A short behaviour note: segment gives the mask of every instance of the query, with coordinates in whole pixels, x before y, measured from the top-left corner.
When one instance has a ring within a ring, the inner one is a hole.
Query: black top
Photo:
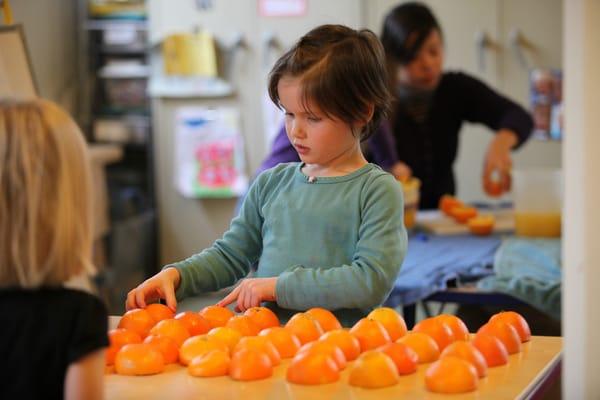
[[[80,291],[61,288],[45,288],[36,290],[12,289],[0,289],[0,369],[0,399],[63,399],[65,374],[69,365],[87,354],[108,346],[107,330],[108,326],[107,312],[103,304],[96,296]]]
[[[455,184],[452,167],[457,154],[460,127],[464,121],[482,123],[495,131],[505,128],[512,130],[518,135],[518,146],[528,138],[533,126],[532,118],[522,107],[497,93],[481,81],[462,73],[445,72],[430,100],[429,107],[423,121],[416,121],[413,114],[400,101],[396,105],[396,112],[391,135],[389,126],[382,126],[369,142],[369,150],[373,161],[385,168],[389,168],[399,160],[411,167],[414,176],[422,180],[420,208],[437,208],[439,199],[442,194],[455,194]]]

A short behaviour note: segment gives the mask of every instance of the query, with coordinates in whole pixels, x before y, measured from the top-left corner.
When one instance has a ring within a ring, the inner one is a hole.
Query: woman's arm
[[[525,142],[530,136],[533,126],[533,120],[531,116],[525,109],[515,102],[500,94],[482,82],[465,74],[455,74],[454,78],[455,82],[453,89],[459,97],[463,98],[464,115],[465,119],[471,122],[483,123],[495,132],[510,131],[516,135],[517,141],[511,149],[517,148]]]
[[[511,186],[510,171],[512,167],[511,151],[524,143],[530,135],[533,127],[533,120],[527,111],[514,102],[496,92],[482,82],[463,74],[457,74],[455,78],[458,84],[454,89],[465,98],[464,107],[465,117],[468,121],[483,123],[497,133],[486,150],[482,178],[482,185],[487,194],[491,196],[498,196],[509,190]]]
[[[69,400],[74,399],[99,400],[103,400],[103,383],[105,356],[105,350],[101,349],[88,354],[77,361],[70,364],[65,375],[64,394],[64,399]]]
[[[488,147],[485,157],[482,178],[483,187],[486,193],[491,196],[498,196],[511,189],[511,177],[510,172],[512,168],[511,149],[515,147],[519,140],[517,135],[514,131],[507,129],[502,129],[498,131]]]

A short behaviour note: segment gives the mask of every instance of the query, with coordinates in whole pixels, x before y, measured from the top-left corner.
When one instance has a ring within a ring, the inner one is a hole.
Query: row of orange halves
[[[486,376],[487,368],[507,364],[509,354],[521,352],[521,343],[531,339],[529,325],[520,314],[511,311],[495,314],[472,338],[465,324],[457,316],[445,314],[422,320],[409,332],[403,319],[394,309],[383,307],[376,309],[349,329],[343,329],[333,313],[323,308],[315,308],[296,314],[283,326],[272,311],[264,307],[253,307],[238,315],[225,307],[209,306],[198,312],[183,312],[176,315],[165,305],[152,304],[145,308],[128,311],[120,320],[118,328],[109,331],[110,345],[106,358],[107,370],[126,375],[145,375],[161,373],[167,364],[178,362],[186,367],[190,375],[198,377],[229,376],[236,380],[247,381],[269,378],[282,358],[292,358],[286,373],[287,380],[293,383],[311,385],[337,382],[340,378],[340,372],[352,361],[348,381],[350,385],[368,388],[388,387],[399,382],[399,376],[414,373],[418,364],[432,363],[425,372],[425,383],[428,390],[441,393],[456,393],[476,390],[479,378]]]

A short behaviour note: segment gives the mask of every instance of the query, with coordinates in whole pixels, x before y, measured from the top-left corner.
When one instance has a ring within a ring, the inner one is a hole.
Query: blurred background
[[[21,0],[12,2],[13,19],[23,26],[40,95],[58,102],[76,117],[93,149],[97,193],[96,262],[101,272],[98,282],[112,313],[122,313],[125,292],[167,263],[180,260],[208,246],[226,230],[234,213],[235,203],[269,149],[281,116],[266,97],[266,76],[276,58],[307,30],[322,23],[338,23],[357,28],[367,27],[379,35],[384,14],[401,2],[394,0],[265,1],[257,0],[157,0],[144,1],[58,0],[51,1]],[[534,113],[536,124],[534,138],[513,156],[516,167],[561,168],[561,128],[556,123],[561,96],[550,100],[543,96],[546,86],[561,81],[563,3],[559,0],[440,0],[426,1],[438,18],[444,33],[447,70],[462,70],[480,79]],[[459,197],[466,202],[488,201],[481,188],[482,153],[492,136],[486,128],[468,125],[463,127],[455,172]],[[197,162],[208,167],[196,175]],[[511,194],[497,201],[511,201]]]

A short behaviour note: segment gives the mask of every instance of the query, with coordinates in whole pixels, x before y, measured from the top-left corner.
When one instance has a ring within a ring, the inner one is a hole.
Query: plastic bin
[[[145,108],[147,105],[147,97],[146,92],[147,82],[147,78],[111,78],[109,79],[105,79],[104,87],[108,105],[114,108]]]
[[[138,61],[126,60],[113,60],[101,68],[98,73],[99,77],[103,79],[103,84],[108,105],[114,108],[146,108],[148,104],[147,87],[147,80],[149,73],[149,67]]]

